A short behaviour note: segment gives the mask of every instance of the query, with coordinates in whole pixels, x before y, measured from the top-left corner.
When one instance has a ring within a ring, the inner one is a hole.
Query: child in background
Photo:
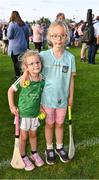
[[[65,45],[68,38],[68,32],[65,25],[61,22],[54,22],[49,26],[48,33],[48,37],[47,35],[48,41],[52,44],[52,48],[45,51],[40,52],[40,55],[42,59],[43,68],[42,71],[45,81],[45,85],[42,93],[41,100],[42,107],[43,107],[47,115],[46,118],[45,132],[46,144],[46,152],[45,150],[46,163],[51,165],[55,163],[55,153],[57,154],[62,162],[65,163],[69,161],[68,157],[68,153],[64,150],[63,141],[63,126],[67,110],[67,105],[72,106],[73,102],[74,86],[74,77],[76,74],[75,59],[73,55],[69,52],[65,50]],[[54,131],[55,129],[56,147],[54,151],[53,141],[54,135]],[[26,71],[23,75],[23,81],[29,75]]]
[[[70,43],[70,27],[68,23],[66,21],[65,14],[60,12],[60,14],[59,12],[56,16],[56,21],[59,22],[63,22],[66,27],[66,30],[68,34],[68,38],[66,40],[66,49],[69,49]]]
[[[41,51],[40,55],[42,59],[43,67],[42,73],[44,76],[45,80],[45,84],[42,95],[41,102],[42,105],[47,115],[46,118],[45,132],[46,144],[47,147],[45,153],[46,159],[46,163],[49,164],[54,164],[55,162],[55,153],[59,156],[60,160],[64,163],[68,162],[68,155],[64,149],[63,142],[63,126],[67,110],[67,105],[72,106],[73,102],[74,86],[74,77],[76,74],[75,59],[73,55],[69,52],[65,50],[66,39],[68,39],[68,32],[65,25],[61,22],[53,22],[50,26],[48,30],[48,41],[52,43],[52,49],[50,49],[46,51]],[[55,129],[56,147],[54,151],[53,143],[53,139],[54,131]]]
[[[39,167],[43,165],[44,163],[37,151],[37,129],[39,126],[40,125],[37,117],[39,115],[40,109],[41,94],[44,86],[44,81],[40,73],[41,69],[41,61],[38,52],[29,50],[23,55],[22,60],[22,67],[23,71],[26,70],[28,70],[28,80],[24,82],[24,83],[23,87],[20,87],[21,80],[21,77],[9,88],[8,93],[8,97],[9,105],[11,113],[15,115],[20,117],[20,153],[22,157],[23,161],[25,165],[25,169],[26,171],[30,171],[34,169],[35,167],[32,162],[33,161],[37,167]],[[26,153],[26,142],[29,135],[29,140],[32,154],[31,155],[29,159]],[[14,102],[14,93],[20,88],[21,88],[21,90],[19,96],[18,106],[17,108]]]

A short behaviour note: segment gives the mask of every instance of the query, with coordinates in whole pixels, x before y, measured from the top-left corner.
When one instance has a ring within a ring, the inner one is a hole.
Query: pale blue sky
[[[21,16],[24,21],[31,21],[35,19],[36,20],[44,16],[44,17],[49,18],[52,22],[55,18],[57,13],[62,12],[64,13],[67,18],[69,18],[73,19],[74,16],[77,23],[80,19],[86,20],[86,17],[87,9],[93,9],[93,14],[95,14],[95,16],[99,15],[99,1],[97,0],[0,0],[0,19],[2,19],[9,20],[12,10],[18,10]]]

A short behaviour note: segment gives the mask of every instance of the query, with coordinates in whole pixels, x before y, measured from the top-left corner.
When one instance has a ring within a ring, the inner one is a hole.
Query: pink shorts
[[[63,124],[64,122],[67,109],[65,108],[53,108],[43,107],[47,115],[46,118],[46,123],[51,124],[55,123],[56,122],[58,124]]]

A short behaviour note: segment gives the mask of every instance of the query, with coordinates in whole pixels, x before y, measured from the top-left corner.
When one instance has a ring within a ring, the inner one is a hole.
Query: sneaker
[[[66,49],[70,49],[69,45],[68,47],[67,45]]]
[[[50,165],[55,163],[55,154],[54,149],[46,149],[45,153],[45,157],[46,163]]]
[[[23,168],[27,171],[32,171],[35,167],[29,159],[28,156],[24,156],[26,157],[22,158],[25,165],[25,168]]]
[[[38,167],[40,167],[44,165],[44,162],[38,153],[34,153],[36,154],[32,154],[30,157],[33,162],[34,160],[35,165]]]
[[[86,61],[86,57],[82,57],[84,58],[81,58],[81,61],[85,62]]]
[[[68,157],[68,153],[65,152],[64,148],[60,148],[62,149],[55,149],[55,152],[59,157],[62,162],[65,163],[69,161]]]

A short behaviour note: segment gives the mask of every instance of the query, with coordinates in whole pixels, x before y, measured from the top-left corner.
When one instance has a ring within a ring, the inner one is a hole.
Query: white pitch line
[[[82,149],[87,147],[91,147],[95,145],[98,145],[99,143],[99,137],[96,137],[96,138],[85,140],[84,140],[81,142],[77,144],[75,144],[76,149]],[[7,159],[6,161],[5,159],[1,161],[0,164],[0,169],[3,168],[11,167],[10,166],[10,161],[12,160]],[[68,147],[69,146],[65,146],[66,150]]]
[[[99,137],[97,137],[92,139],[86,140],[84,140],[76,145],[75,146],[79,149],[86,148],[87,147],[91,147],[95,145],[98,145],[99,143]]]

